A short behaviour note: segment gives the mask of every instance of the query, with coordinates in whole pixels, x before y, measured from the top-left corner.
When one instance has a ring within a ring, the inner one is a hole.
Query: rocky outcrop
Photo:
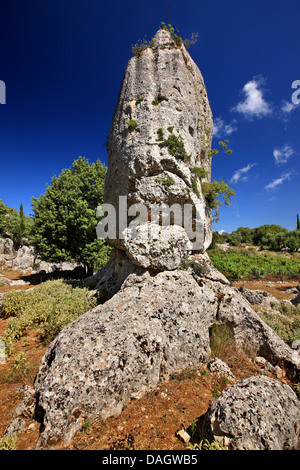
[[[225,389],[220,397],[212,403],[205,416],[200,421],[202,429],[202,436],[215,440],[229,446],[231,450],[298,450],[298,444],[300,417],[299,402],[296,395],[289,386],[271,378],[262,376],[253,376],[238,382],[229,388]]]
[[[146,213],[139,212],[139,222],[144,224],[150,222],[168,226],[176,224],[168,210],[174,203],[183,215],[184,204],[198,209],[193,221],[202,232],[200,241],[201,249],[205,250],[211,242],[212,232],[211,215],[201,191],[200,180],[192,170],[201,168],[208,173],[202,181],[210,181],[211,159],[209,152],[213,130],[212,115],[202,75],[184,46],[177,47],[168,30],[161,29],[157,32],[150,47],[129,61],[124,77],[109,136],[109,161],[103,203],[112,205],[116,210],[116,237],[108,237],[108,242],[114,247],[125,251],[130,258],[132,251],[128,247],[128,231],[125,240],[122,234],[137,213],[137,205],[143,205],[147,209]],[[152,250],[148,258],[147,267],[156,269],[160,256],[158,249],[156,258]],[[174,245],[174,235],[170,234],[170,259]],[[189,240],[195,227],[185,227]],[[181,251],[182,237],[179,231],[178,234],[180,248],[176,252]],[[120,204],[120,196],[126,198],[125,206]],[[158,205],[162,210],[162,214],[154,213]],[[168,239],[163,233],[164,244],[168,243]],[[127,209],[129,215],[124,220],[124,213]],[[169,269],[169,260],[163,269]],[[118,221],[123,219],[124,227]],[[183,226],[182,222],[176,225]]]
[[[104,418],[119,414],[132,398],[138,398],[156,387],[158,383],[187,368],[197,369],[201,363],[208,363],[210,359],[210,330],[215,323],[229,325],[237,345],[254,355],[264,356],[275,365],[280,363],[290,377],[299,378],[299,354],[288,347],[267,325],[263,323],[237,289],[223,283],[221,278],[213,281],[203,275],[199,276],[192,270],[177,270],[151,274],[146,270],[143,275],[132,274],[127,277],[120,290],[108,301],[83,315],[64,329],[51,344],[42,361],[34,386],[36,401],[34,415],[42,424],[38,448],[46,448],[68,442],[87,418]]]

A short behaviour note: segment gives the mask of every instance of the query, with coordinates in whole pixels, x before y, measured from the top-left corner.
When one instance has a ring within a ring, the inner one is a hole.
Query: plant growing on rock
[[[180,160],[184,161],[185,162],[189,161],[190,157],[188,156],[184,146],[184,143],[182,138],[179,134],[178,138],[175,134],[170,134],[167,139],[164,140],[158,144],[160,148],[162,148],[167,147],[169,154]]]
[[[222,180],[218,181],[215,180],[209,183],[206,182],[201,184],[203,194],[207,203],[208,207],[215,211],[214,217],[214,221],[220,221],[220,209],[223,205],[227,206],[231,204],[230,198],[235,195],[235,191],[231,188],[230,188],[226,182]]]
[[[134,120],[130,120],[128,123],[128,130],[130,133],[134,132],[137,127],[137,122]]]

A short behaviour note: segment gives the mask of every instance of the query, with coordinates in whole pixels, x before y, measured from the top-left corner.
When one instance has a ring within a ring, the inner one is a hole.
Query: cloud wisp
[[[243,182],[247,181],[248,177],[247,173],[255,166],[258,164],[256,163],[249,163],[248,165],[236,171],[233,175],[231,179],[231,181],[234,183],[238,183],[236,182],[241,181]]]
[[[289,171],[282,173],[282,175],[280,177],[273,180],[265,186],[265,188],[267,191],[274,190],[285,181],[289,180],[293,173],[290,171]]]
[[[270,104],[268,104],[264,98],[262,89],[261,88],[264,79],[258,78],[260,79],[254,79],[250,81],[245,84],[242,90],[242,94],[244,95],[244,99],[237,104],[232,110],[240,113],[249,118],[256,117],[260,118],[261,117],[271,114],[272,110]]]
[[[273,157],[274,155],[276,165],[278,165],[286,163],[289,159],[295,152],[293,148],[287,144],[286,143],[283,147],[278,149],[276,147],[273,151]]]
[[[233,120],[231,123],[227,124],[225,122],[221,117],[217,117],[214,121],[213,126],[213,136],[217,138],[222,138],[231,135],[232,133],[237,131],[236,120]]]

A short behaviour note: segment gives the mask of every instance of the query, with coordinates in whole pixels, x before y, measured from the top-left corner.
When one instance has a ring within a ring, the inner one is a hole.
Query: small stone
[[[184,429],[181,430],[176,433],[176,435],[182,442],[187,443],[190,441],[191,437]]]

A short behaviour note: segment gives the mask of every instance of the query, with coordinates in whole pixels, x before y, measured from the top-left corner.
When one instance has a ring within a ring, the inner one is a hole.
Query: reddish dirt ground
[[[215,399],[216,391],[220,392],[227,386],[232,385],[203,368],[196,371],[188,371],[172,378],[166,383],[158,385],[154,390],[138,400],[132,400],[118,417],[110,418],[105,421],[97,420],[86,424],[85,429],[77,432],[69,446],[63,449],[74,450],[182,450],[187,449],[187,444],[183,443],[175,434],[182,429],[188,430],[194,420],[206,412],[210,403]],[[32,385],[41,360],[47,348],[40,340],[36,329],[27,329],[26,334],[17,341],[14,353],[0,368],[0,437],[10,421],[16,407],[22,400],[23,395],[18,389],[23,385],[27,384]],[[258,368],[251,359],[232,347],[227,350],[223,359],[228,363],[237,379],[241,379],[259,373]],[[31,450],[35,449],[39,434],[39,424],[27,418],[25,430],[19,435],[15,446],[15,450]],[[238,283],[250,289],[261,289],[266,290],[279,298],[291,298],[283,291],[298,284],[295,281],[267,288],[267,284],[262,282],[246,283]],[[25,352],[28,370],[24,375],[8,380],[8,376],[14,357],[21,351]],[[0,337],[4,331],[8,320],[0,319]],[[20,273],[5,272],[5,277],[12,276],[16,279],[20,278]]]

